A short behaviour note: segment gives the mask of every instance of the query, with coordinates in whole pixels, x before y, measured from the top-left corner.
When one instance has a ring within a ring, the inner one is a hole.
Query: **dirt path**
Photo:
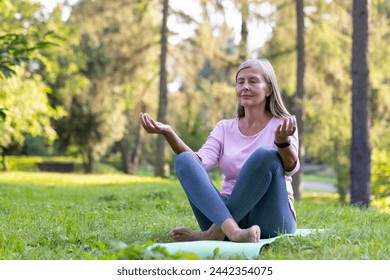
[[[309,189],[315,189],[319,190],[332,192],[336,192],[336,187],[331,184],[315,182],[304,182],[304,188]]]

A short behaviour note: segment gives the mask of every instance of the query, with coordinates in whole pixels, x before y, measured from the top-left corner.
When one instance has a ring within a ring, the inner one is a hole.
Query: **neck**
[[[250,125],[251,124],[257,123],[265,121],[268,121],[272,116],[269,112],[264,109],[265,110],[259,110],[258,108],[252,109],[246,108],[245,111],[245,115],[243,119],[244,119],[246,123]]]
[[[238,127],[242,134],[249,136],[257,133],[263,129],[268,123],[271,119],[272,115],[264,110],[263,111],[257,110],[258,111],[250,110],[246,110],[245,112],[245,116],[239,119],[239,122]]]

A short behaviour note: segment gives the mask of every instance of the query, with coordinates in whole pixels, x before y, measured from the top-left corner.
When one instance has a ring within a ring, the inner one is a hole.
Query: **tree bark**
[[[356,205],[365,206],[369,206],[370,202],[371,186],[371,172],[370,174],[371,162],[370,128],[371,124],[370,103],[369,74],[368,31],[369,31],[368,14],[368,0],[354,0],[353,5],[353,38],[351,75],[352,73],[352,132],[351,155],[351,166],[350,170],[351,182],[351,203]]]
[[[305,66],[305,59],[304,26],[304,0],[297,0],[296,3],[297,34],[297,65],[296,100],[294,108],[294,113],[296,116],[299,133],[302,136],[304,132],[304,111],[303,102],[305,94],[304,86]],[[301,165],[300,170],[293,176],[293,180],[292,184],[294,193],[295,200],[300,200],[303,187],[303,171],[302,167],[304,163],[305,151],[303,137],[300,137],[299,142],[299,158]]]
[[[95,166],[95,162],[94,158],[92,154],[92,151],[89,151],[88,156],[88,174],[92,174],[95,173],[94,166]]]
[[[164,123],[166,122],[167,106],[168,101],[167,96],[167,72],[166,68],[167,46],[167,39],[168,33],[167,24],[169,4],[169,0],[163,0],[163,19],[161,29],[161,45],[160,68],[160,85],[159,87],[160,91],[159,102],[158,117],[158,121]],[[159,135],[157,139],[157,148],[155,172],[155,176],[165,177],[164,171],[165,153],[165,140],[163,136]]]
[[[143,130],[140,123],[138,123],[138,125],[137,132],[138,130],[137,136],[135,141],[135,145],[131,155],[129,167],[128,168],[129,174],[135,174],[136,170],[138,166],[139,161],[139,157],[142,145],[143,135]],[[144,112],[146,111],[146,107],[144,103],[142,103],[141,107],[141,111]]]
[[[239,50],[239,55],[240,63],[247,59],[247,47],[248,29],[247,24],[249,12],[249,5],[247,0],[241,0],[241,18],[242,16],[241,23],[241,36]]]
[[[123,172],[130,175],[129,170],[130,163],[129,159],[127,145],[125,138],[122,138],[121,140],[116,143],[116,146],[119,151],[121,155],[122,169]]]
[[[2,149],[2,159],[3,171],[7,172],[8,171],[8,167],[6,159],[6,150],[3,146]]]
[[[123,172],[127,174],[134,175],[138,166],[139,161],[139,157],[142,145],[143,131],[142,127],[141,126],[139,122],[137,128],[137,133],[133,150],[131,151],[131,155],[129,158],[129,154],[128,145],[123,137],[118,143],[117,141],[116,145],[121,154],[122,170]],[[141,112],[145,112],[144,108]],[[145,108],[145,105],[141,107]]]

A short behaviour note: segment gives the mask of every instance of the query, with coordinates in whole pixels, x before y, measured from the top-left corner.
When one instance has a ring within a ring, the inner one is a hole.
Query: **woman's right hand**
[[[140,112],[140,120],[141,124],[147,133],[156,134],[164,134],[169,131],[170,127],[169,125],[164,124],[160,122],[154,121],[151,116],[147,113]]]

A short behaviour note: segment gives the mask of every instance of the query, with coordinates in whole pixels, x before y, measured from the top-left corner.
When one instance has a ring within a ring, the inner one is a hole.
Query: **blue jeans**
[[[243,166],[237,180],[229,199],[222,196],[219,191],[214,185],[198,157],[193,152],[184,152],[178,155],[175,160],[175,168],[177,176],[187,196],[195,216],[202,231],[209,229],[212,224],[216,224],[220,228],[223,222],[229,218],[233,218],[241,228],[248,228],[254,225],[258,225],[261,229],[261,238],[268,238],[276,236],[280,233],[294,233],[296,229],[296,221],[290,208],[283,169],[282,163],[280,158],[276,151],[269,149],[259,148],[250,156]]]

